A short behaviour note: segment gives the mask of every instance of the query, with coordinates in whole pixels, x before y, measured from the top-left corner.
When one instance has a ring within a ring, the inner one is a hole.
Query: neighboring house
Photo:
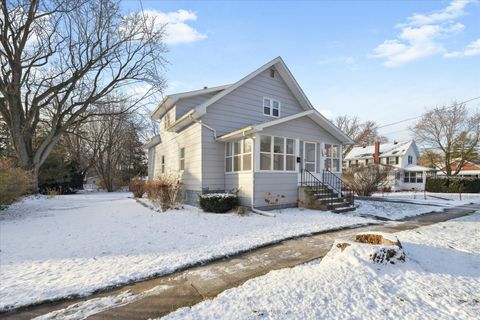
[[[463,177],[476,177],[476,178],[480,177],[480,164],[465,160],[463,164],[461,169],[456,176]],[[455,172],[460,164],[460,160],[456,160],[451,164],[451,168],[452,172]],[[438,171],[437,175],[441,176],[445,176],[444,169],[446,168],[442,168]]]
[[[417,160],[420,156],[418,148],[414,140],[404,142],[382,143],[377,142],[375,145],[365,146],[356,146],[345,156],[344,163],[345,168],[378,163],[391,166],[394,172],[388,182],[387,187],[391,187],[392,191],[407,190],[425,190],[426,175],[435,173],[435,169],[417,165]],[[375,161],[377,156],[378,161]]]
[[[267,203],[285,206],[296,206],[298,199],[298,187],[303,167],[319,178],[323,169],[328,169],[340,176],[342,169],[342,144],[352,143],[350,138],[318,112],[314,108],[281,58],[277,57],[233,84],[166,96],[150,117],[160,123],[160,134],[147,143],[149,158],[148,172],[151,179],[163,173],[181,172],[185,191],[185,203],[196,204],[199,193],[239,189],[241,204],[262,208],[271,207]]]

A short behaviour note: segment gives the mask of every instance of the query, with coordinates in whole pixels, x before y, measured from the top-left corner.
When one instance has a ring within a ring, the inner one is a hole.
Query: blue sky
[[[169,85],[167,93],[191,90],[234,82],[273,58],[281,55],[315,107],[329,118],[344,114],[357,115],[363,120],[376,120],[380,125],[419,115],[428,107],[445,105],[480,96],[480,3],[476,1],[335,1],[276,2],[270,1],[227,2],[215,1],[152,1],[142,0],[143,10],[158,15],[160,21],[168,22],[168,59],[170,63],[166,75]],[[383,128],[380,133],[397,140],[409,138],[408,126],[413,122]],[[121,3],[126,11],[140,10],[140,2],[134,0]],[[470,110],[480,110],[480,99],[468,104]]]

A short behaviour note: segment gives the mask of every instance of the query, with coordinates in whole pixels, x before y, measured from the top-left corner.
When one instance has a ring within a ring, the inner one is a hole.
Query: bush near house
[[[480,193],[480,178],[456,177],[427,177],[426,184],[426,191],[432,192],[453,193]]]
[[[163,212],[171,208],[175,208],[179,202],[182,189],[182,185],[179,177],[175,175],[171,174],[162,174],[155,179],[150,181],[146,182],[146,191],[148,199],[152,201],[156,205],[160,207]]]
[[[227,193],[213,193],[209,194],[199,195],[199,204],[202,209],[206,212],[219,213],[225,213],[231,210],[239,205],[239,200],[237,194]]]
[[[7,205],[11,204],[23,195],[29,192],[32,184],[32,177],[30,172],[21,169],[17,167],[10,161],[4,158],[0,158],[0,208]]]
[[[133,178],[135,179],[132,179],[129,185],[129,191],[132,192],[135,198],[142,198],[143,196],[146,192],[146,181],[142,180],[138,178]]]

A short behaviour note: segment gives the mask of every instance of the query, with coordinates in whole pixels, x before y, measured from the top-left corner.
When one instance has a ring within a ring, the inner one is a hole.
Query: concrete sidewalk
[[[228,289],[240,285],[248,280],[265,274],[273,270],[291,267],[316,259],[322,258],[330,249],[334,240],[340,238],[349,239],[359,232],[370,230],[377,230],[389,232],[403,231],[452,219],[470,214],[480,209],[480,204],[450,208],[441,213],[433,213],[411,218],[407,221],[395,222],[387,222],[383,224],[323,233],[282,242],[245,253],[165,276],[115,289],[111,291],[93,295],[82,299],[76,299],[36,306],[14,313],[0,315],[5,319],[30,319],[51,312],[69,307],[69,312],[58,315],[58,319],[74,314],[83,302],[95,303],[97,298],[117,296],[128,291],[134,298],[117,306],[92,315],[88,319],[144,319],[160,317],[179,308],[193,305],[207,299],[211,298]]]

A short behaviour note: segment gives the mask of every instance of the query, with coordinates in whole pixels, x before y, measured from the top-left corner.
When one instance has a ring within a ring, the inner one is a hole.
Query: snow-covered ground
[[[407,217],[417,216],[423,214],[430,212],[442,211],[446,206],[434,205],[427,205],[429,204],[422,205],[403,203],[368,200],[355,200],[355,204],[359,207],[351,214],[361,216],[374,216],[391,220],[398,220]]]
[[[86,295],[97,289],[120,284],[158,274],[169,273],[181,267],[244,250],[290,237],[331,229],[371,222],[366,218],[309,210],[289,209],[283,210],[274,218],[251,214],[247,216],[232,214],[207,214],[194,207],[160,213],[148,209],[129,197],[130,193],[86,193],[66,196],[28,198],[0,212],[0,310],[73,295]]]
[[[480,203],[480,194],[462,194],[460,200],[460,195],[456,194],[421,192],[405,191],[407,192],[377,193],[373,194],[372,197],[379,198],[383,198],[387,201],[361,200],[354,200],[358,207],[353,214],[361,216],[376,216],[382,218],[393,220],[398,220],[408,217],[420,215],[425,213],[441,211],[445,208],[473,203]],[[406,203],[392,202],[388,202],[389,200],[398,201],[403,201]]]
[[[476,319],[480,313],[480,235],[480,212],[474,215],[396,234],[402,243],[406,254],[406,262],[392,265],[374,264],[369,256],[368,245],[354,245],[343,250],[335,248],[322,260],[293,268],[273,271],[264,276],[250,280],[240,287],[225,291],[214,299],[205,301],[190,308],[183,308],[166,316],[165,319],[359,319]]]
[[[461,194],[455,193],[437,193],[427,192],[401,191],[403,192],[379,193],[375,193],[371,196],[394,200],[399,200],[417,203],[422,204],[430,204],[446,206],[456,206],[471,203],[480,203],[480,193],[465,193]]]

